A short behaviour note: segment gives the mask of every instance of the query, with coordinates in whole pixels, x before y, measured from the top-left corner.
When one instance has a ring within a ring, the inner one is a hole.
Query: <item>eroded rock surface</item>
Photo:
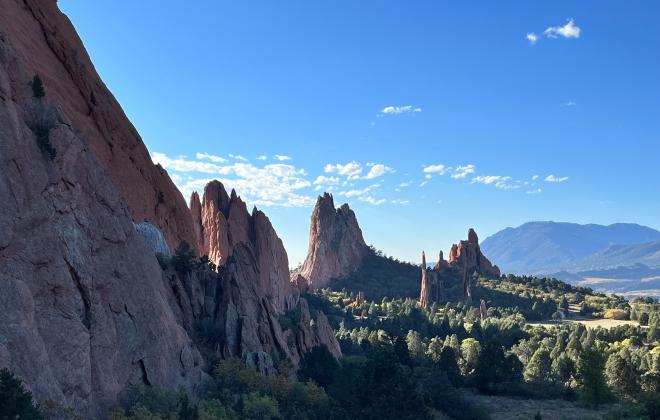
[[[362,260],[369,250],[364,240],[354,212],[349,208],[348,204],[344,204],[336,210],[332,194],[325,193],[318,197],[311,219],[308,254],[302,266],[293,275],[301,274],[312,287],[316,288],[325,286],[331,279],[343,277],[355,271],[360,267]]]

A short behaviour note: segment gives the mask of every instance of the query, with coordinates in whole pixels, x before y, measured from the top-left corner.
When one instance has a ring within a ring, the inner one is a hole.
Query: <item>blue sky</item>
[[[397,1],[157,1],[153,0],[101,2],[59,0],[59,5],[76,26],[100,74],[142,136],[154,159],[165,166],[187,199],[192,189],[202,189],[205,181],[217,177],[267,213],[284,242],[293,266],[304,258],[307,249],[309,218],[316,195],[329,189],[337,205],[347,201],[356,212],[367,242],[402,259],[417,261],[422,249],[432,255],[466,236],[468,227],[474,227],[482,239],[503,228],[538,219],[590,223],[636,222],[660,229],[660,44],[660,3],[645,1],[485,1],[481,2]]]

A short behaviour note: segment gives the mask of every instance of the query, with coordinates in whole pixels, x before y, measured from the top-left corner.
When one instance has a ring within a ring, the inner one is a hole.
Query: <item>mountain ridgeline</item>
[[[607,226],[548,222],[530,222],[515,228],[507,228],[486,239],[482,245],[484,252],[500,264],[504,272],[518,274],[551,275],[568,281],[589,283],[597,288],[618,292],[635,291],[656,289],[660,290],[660,283],[653,279],[660,275],[660,232],[651,228],[634,224],[615,224]]]

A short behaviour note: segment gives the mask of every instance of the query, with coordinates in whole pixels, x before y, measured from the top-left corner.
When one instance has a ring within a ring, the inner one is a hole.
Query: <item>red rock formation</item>
[[[74,33],[51,1],[30,1],[0,0],[0,98],[0,302],[0,367],[8,367],[25,382],[37,401],[51,399],[71,405],[89,418],[100,418],[103,410],[116,403],[117,395],[128,385],[138,383],[152,384],[176,389],[180,386],[191,389],[204,379],[201,357],[185,330],[178,322],[167,300],[170,290],[162,281],[162,272],[154,253],[135,227],[114,179],[100,162],[88,136],[101,129],[84,126],[93,121],[82,117],[85,112],[98,113],[100,105],[90,110],[76,109],[83,93],[91,90],[75,90],[80,74],[70,74],[56,52],[67,51],[69,39]],[[36,124],[47,124],[50,143],[57,153],[52,158],[40,149],[37,137],[32,130]],[[46,97],[34,99],[30,83],[36,71],[45,75]],[[137,189],[148,188],[147,203],[156,194],[150,183],[135,180]],[[84,66],[86,56],[82,50],[66,59]],[[113,137],[106,140],[116,145],[117,160],[123,145]],[[96,103],[105,104],[110,98],[99,97]],[[173,235],[180,231],[173,227],[169,232]],[[49,25],[50,17],[60,24]],[[70,93],[72,104],[64,100]],[[91,85],[92,92],[102,89]]]
[[[319,196],[311,218],[309,247],[307,256],[302,266],[296,273],[302,275],[313,288],[322,287],[334,278],[341,278],[355,271],[360,267],[362,260],[367,253],[368,249],[354,213],[346,203],[339,208],[335,209],[332,195],[325,192],[323,196]]]
[[[426,253],[422,252],[422,265],[421,270],[422,276],[421,281],[420,304],[423,308],[427,308],[430,304],[430,286],[427,279],[427,270],[425,254]]]
[[[295,303],[294,288],[291,284],[287,254],[283,244],[264,213],[254,208],[251,216],[247,211],[246,205],[233,189],[229,196],[220,181],[211,181],[206,186],[201,204],[197,193],[192,193],[190,207],[201,255],[208,255],[210,261],[219,266],[224,265],[236,247],[242,244],[249,244],[254,251],[259,272],[259,285],[271,299],[273,306],[280,312]]]
[[[484,299],[481,299],[480,302],[480,317],[482,321],[488,318],[486,303]]]
[[[25,74],[25,80],[10,81],[15,94],[19,82],[23,86],[37,73],[43,81],[49,102],[56,106],[95,157],[106,173],[135,222],[148,221],[162,231],[170,247],[173,251],[183,239],[194,245],[194,235],[189,211],[182,196],[162,167],[153,164],[149,154],[139,135],[124,113],[121,107],[99,77],[81,41],[67,17],[58,10],[56,0],[0,0],[0,29],[11,44],[13,53]]]
[[[468,239],[452,245],[448,261],[444,260],[442,250],[440,252],[438,261],[432,270],[427,270],[425,257],[423,253],[422,280],[420,298],[421,307],[428,307],[433,302],[438,302],[444,296],[442,278],[447,276],[454,277],[456,282],[462,282],[463,296],[470,305],[472,301],[472,290],[471,277],[474,272],[486,276],[500,277],[499,267],[495,266],[481,253],[476,232],[469,228]]]

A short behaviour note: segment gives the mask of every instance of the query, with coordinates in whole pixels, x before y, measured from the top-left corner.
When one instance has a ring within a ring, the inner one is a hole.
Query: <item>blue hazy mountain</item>
[[[607,226],[594,224],[583,225],[572,223],[542,222],[529,222],[515,228],[507,228],[487,238],[481,245],[483,253],[506,273],[531,274],[554,273],[561,271],[575,272],[589,270],[608,269],[621,266],[631,266],[640,263],[649,266],[660,265],[660,232],[652,228],[636,224],[620,223]]]

